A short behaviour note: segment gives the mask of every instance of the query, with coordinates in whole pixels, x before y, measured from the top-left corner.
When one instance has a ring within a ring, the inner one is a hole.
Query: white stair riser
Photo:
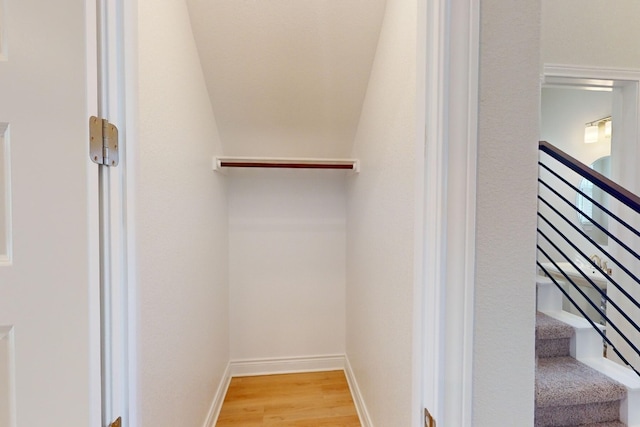
[[[603,357],[603,340],[599,333],[592,328],[587,329],[581,328],[574,328],[575,332],[574,336],[571,338],[570,347],[570,352],[571,356],[578,360],[589,358]]]
[[[562,293],[549,278],[538,277],[537,282],[537,310],[545,312],[548,311],[558,311],[562,310]]]

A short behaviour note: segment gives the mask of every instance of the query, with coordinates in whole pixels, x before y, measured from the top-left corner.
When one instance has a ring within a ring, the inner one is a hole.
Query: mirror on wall
[[[608,237],[602,230],[595,226],[588,217],[592,218],[594,222],[600,224],[604,229],[608,230],[608,216],[603,211],[578,192],[576,200],[576,206],[582,213],[578,212],[578,220],[585,233],[599,244],[604,245],[608,245]],[[608,209],[608,194],[583,177],[579,185],[579,190],[603,206]],[[607,155],[600,158],[593,162],[590,166],[593,170],[609,178],[611,174],[611,156]]]

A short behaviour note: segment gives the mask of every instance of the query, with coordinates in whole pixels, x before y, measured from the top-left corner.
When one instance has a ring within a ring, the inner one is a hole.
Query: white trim
[[[342,354],[324,355],[295,357],[273,358],[248,359],[232,360],[230,363],[230,372],[232,377],[279,374],[288,373],[312,372],[336,370],[343,370],[345,365],[345,356]]]
[[[476,211],[478,142],[479,90],[480,36],[480,1],[469,0],[467,12],[464,16],[468,31],[466,35],[466,69],[461,67],[464,72],[462,77],[467,81],[468,86],[460,101],[466,117],[466,134],[463,142],[466,158],[460,160],[465,162],[466,169],[464,173],[464,186],[466,190],[463,203],[466,209],[464,241],[460,252],[464,251],[463,280],[461,287],[463,304],[459,314],[462,325],[460,329],[462,334],[461,371],[460,413],[463,426],[471,426],[473,422],[472,416],[473,398],[473,358],[474,324],[476,252]],[[454,33],[460,30],[453,28]]]
[[[425,99],[426,119],[424,132],[426,139],[425,153],[426,161],[422,179],[425,189],[423,208],[424,234],[421,242],[424,246],[424,263],[420,285],[424,290],[422,312],[424,316],[421,327],[424,336],[423,349],[423,389],[422,404],[436,417],[442,413],[444,405],[443,375],[443,312],[444,275],[445,265],[444,259],[445,245],[444,229],[441,225],[446,224],[445,199],[446,190],[445,185],[446,170],[444,163],[444,96],[445,37],[446,7],[445,1],[434,1],[427,4],[427,63],[431,65],[425,68],[425,91],[422,95]]]
[[[129,267],[132,261],[130,255],[131,217],[128,210],[130,184],[127,180],[131,167],[128,163],[127,154],[131,152],[128,142],[128,108],[133,107],[127,85],[136,77],[125,72],[125,66],[130,67],[132,61],[125,65],[125,55],[129,61],[138,53],[131,42],[136,30],[135,15],[136,2],[120,0],[99,0],[96,7],[99,17],[100,32],[98,37],[99,53],[98,114],[119,127],[120,164],[114,168],[100,167],[102,211],[104,222],[101,228],[104,259],[103,277],[105,313],[103,327],[108,335],[103,350],[108,358],[107,375],[103,421],[109,422],[121,415],[123,427],[136,426],[136,420],[131,414],[136,408],[132,387],[135,383],[135,351],[129,347],[135,344],[135,324],[136,307],[132,295],[136,291],[130,284],[132,277]]]
[[[617,68],[595,67],[585,67],[572,65],[556,64],[545,64],[543,67],[543,78],[552,77],[581,78],[599,80],[615,80],[640,81],[640,70]]]
[[[231,380],[231,368],[229,362],[226,367],[220,382],[209,411],[203,427],[215,427],[221,410],[223,405],[224,399],[228,390]]]
[[[362,427],[374,427],[363,397],[359,387],[354,373],[347,357],[345,355],[344,366],[345,374],[350,390],[360,421]]]
[[[475,221],[478,98],[479,82],[479,36],[480,18],[479,1],[451,2],[440,0],[427,3],[427,59],[425,92],[420,94],[426,98],[426,163],[423,178],[425,187],[424,208],[424,262],[420,284],[423,288],[422,304],[424,316],[420,330],[424,337],[422,354],[416,352],[414,356],[423,358],[423,402],[440,425],[470,426],[472,422],[472,398],[473,320],[475,265]]]
[[[0,254],[0,267],[7,266],[11,266],[13,262],[12,211],[12,182],[11,165],[10,128],[8,123],[0,123],[0,149],[2,151],[4,163],[0,169],[0,173],[4,170],[3,175],[0,180],[0,185],[3,185],[4,200],[0,200],[0,206],[3,210],[4,224],[0,224],[4,229],[5,249],[5,253]]]
[[[129,418],[127,427],[137,427],[141,425],[139,418],[138,374],[138,345],[139,341],[138,326],[138,300],[137,296],[138,284],[137,280],[136,237],[135,218],[137,194],[135,190],[135,171],[139,170],[138,155],[138,86],[139,75],[137,66],[138,60],[138,0],[127,0],[123,5],[123,22],[121,26],[123,37],[124,63],[125,67],[123,79],[124,91],[125,128],[126,142],[122,151],[120,167],[124,176],[123,204],[125,208],[123,221],[125,229],[124,245],[126,250],[123,261],[127,267],[123,274],[127,283],[128,308],[127,338],[127,384],[128,392],[127,401]]]

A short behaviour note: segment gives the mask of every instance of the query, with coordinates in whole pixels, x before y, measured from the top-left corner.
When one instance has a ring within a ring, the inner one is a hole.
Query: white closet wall
[[[235,170],[229,173],[229,224],[231,361],[332,355],[344,354],[345,338],[345,247],[346,243],[345,172],[333,171],[253,169],[249,170]]]
[[[361,158],[362,172],[350,182],[348,194],[347,235],[347,355],[374,426],[411,426],[412,366],[413,270],[416,140],[416,0],[389,0],[355,142],[353,157]]]
[[[211,156],[220,153],[218,133],[197,53],[184,0],[138,0],[138,122],[137,160],[134,190],[136,203],[135,224],[137,286],[139,306],[138,331],[138,374],[139,426],[202,426],[229,359],[228,320],[228,242],[226,188],[225,177],[211,171]]]

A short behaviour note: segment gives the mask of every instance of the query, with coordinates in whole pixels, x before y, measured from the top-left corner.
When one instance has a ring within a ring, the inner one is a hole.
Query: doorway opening
[[[638,161],[638,128],[640,72],[609,69],[584,69],[555,66],[546,66],[542,92],[541,139],[553,144],[573,157],[596,170],[599,166],[606,165],[601,173],[636,195],[640,187],[637,181],[636,165]],[[572,218],[576,227],[580,228],[600,246],[580,247],[590,255],[606,260],[616,259],[632,271],[636,269],[634,262],[616,242],[601,239],[606,238],[605,234],[600,235],[590,222],[567,206],[566,218]],[[619,204],[612,202],[608,209],[633,227],[638,227],[638,220]],[[600,223],[613,236],[625,236],[625,230],[617,221]],[[589,206],[584,206],[584,200],[574,191],[563,195],[574,202],[584,212],[590,212]],[[612,275],[627,291],[634,288],[614,270]],[[615,310],[607,311],[608,319],[613,325],[621,314]],[[607,296],[614,300],[618,291],[612,287],[607,287]],[[575,186],[584,190],[583,184],[579,178],[573,177]],[[576,314],[575,310],[565,301],[563,310]],[[607,329],[607,336],[615,343],[618,337]],[[591,140],[588,134],[591,126],[598,131]],[[573,254],[574,259],[579,259],[577,250],[569,248],[568,254]],[[618,361],[611,351],[605,357]],[[610,132],[604,128],[607,122],[611,123]],[[596,212],[594,208],[592,218],[596,223]],[[638,243],[628,245],[637,250]],[[592,198],[597,199],[596,188]],[[594,317],[588,309],[587,316]],[[608,206],[604,199],[602,205]],[[596,300],[600,301],[599,294]]]

